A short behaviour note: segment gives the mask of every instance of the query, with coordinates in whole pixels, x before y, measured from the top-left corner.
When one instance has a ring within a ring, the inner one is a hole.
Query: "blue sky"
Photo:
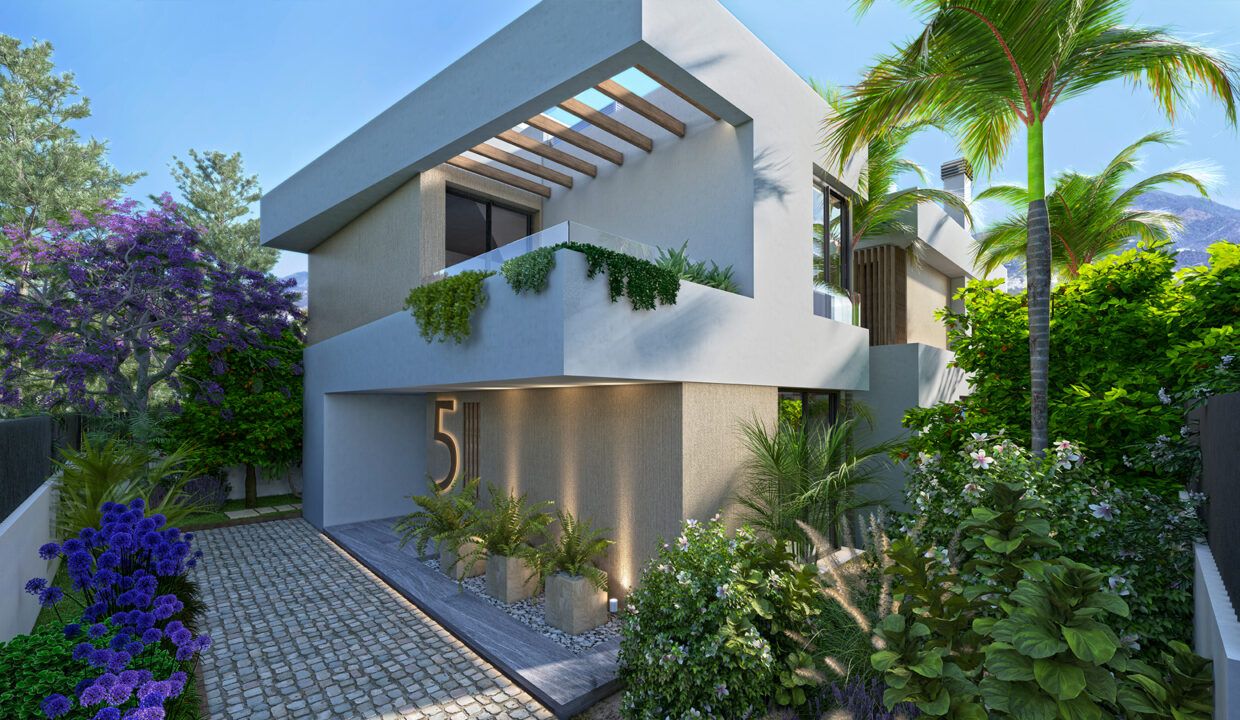
[[[137,197],[173,189],[167,164],[189,148],[239,151],[268,190],[535,3],[530,0],[381,1],[275,0],[153,1],[7,0],[0,31],[25,40],[46,39],[54,43],[57,67],[73,71],[95,114],[80,126],[82,133],[110,141],[110,158],[119,169],[149,173],[133,189]],[[799,74],[839,85],[852,84],[875,55],[918,30],[911,12],[890,0],[879,0],[873,10],[858,21],[844,0],[723,0],[725,5]],[[1167,123],[1146,94],[1118,82],[1061,106],[1047,120],[1047,170],[1097,171],[1122,147]],[[1159,170],[1188,161],[1211,161],[1222,174],[1213,199],[1240,208],[1240,135],[1227,125],[1217,105],[1193,102],[1175,125],[1185,141],[1174,149],[1149,152],[1146,169]],[[1168,25],[1185,37],[1240,55],[1240,3],[1233,0],[1135,0],[1129,17],[1132,23]],[[937,166],[957,154],[949,137],[927,133],[912,142],[908,155],[928,168],[937,183]],[[996,172],[991,179],[1023,181],[1023,144],[1014,145],[1011,165]],[[275,272],[285,274],[305,268],[304,256],[285,252]]]

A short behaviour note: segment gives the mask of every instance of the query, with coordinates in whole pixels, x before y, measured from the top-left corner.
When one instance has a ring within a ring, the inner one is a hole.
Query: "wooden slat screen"
[[[463,478],[470,479],[480,477],[479,443],[480,433],[480,402],[464,402],[463,405],[464,419],[463,464]]]
[[[870,345],[901,344],[907,342],[907,292],[906,269],[907,257],[905,249],[889,245],[881,245],[857,250],[854,256],[855,282],[861,305],[861,325],[870,330]]]

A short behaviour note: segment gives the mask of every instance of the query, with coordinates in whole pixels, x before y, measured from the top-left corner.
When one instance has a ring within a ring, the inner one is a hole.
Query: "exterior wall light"
[[[610,598],[608,602],[609,613],[618,613],[618,598]]]

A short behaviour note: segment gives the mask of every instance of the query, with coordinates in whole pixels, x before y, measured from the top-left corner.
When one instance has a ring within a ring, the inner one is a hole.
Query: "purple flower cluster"
[[[75,647],[72,657],[102,671],[100,677],[82,682],[73,692],[82,708],[103,704],[95,720],[150,720],[164,717],[164,701],[179,696],[187,680],[183,671],[158,681],[147,671],[128,668],[147,646],[170,643],[178,661],[188,662],[211,644],[207,634],[196,635],[175,617],[185,605],[174,593],[158,594],[159,578],[183,575],[202,555],[191,550],[192,535],[167,526],[163,515],[146,516],[144,500],[136,499],[127,505],[104,503],[100,528],[84,528],[78,535],[59,544],[50,543],[39,549],[43,558],[63,557],[73,586],[84,598],[81,621],[64,626],[65,638],[83,638]],[[38,577],[26,583],[26,591],[39,596],[44,605],[54,605],[64,597],[61,589]],[[57,693],[44,699],[41,708],[52,719],[71,711],[74,700]],[[136,698],[139,703],[122,713],[119,707]]]
[[[49,223],[46,232],[30,238],[16,228],[4,228],[11,248],[0,255],[0,368],[0,403],[19,404],[26,400],[45,408],[68,405],[91,413],[102,410],[102,398],[109,398],[128,408],[140,406],[149,390],[133,376],[131,359],[158,358],[149,375],[167,377],[174,390],[180,378],[177,371],[193,349],[209,337],[211,354],[263,345],[267,338],[277,338],[298,319],[290,282],[221,262],[198,247],[198,231],[186,222],[169,196],[163,195],[153,210],[140,211],[134,201],[106,203],[100,212],[87,217],[77,212],[67,224]],[[41,387],[36,397],[21,398],[22,388]],[[43,382],[23,382],[23,377]]]

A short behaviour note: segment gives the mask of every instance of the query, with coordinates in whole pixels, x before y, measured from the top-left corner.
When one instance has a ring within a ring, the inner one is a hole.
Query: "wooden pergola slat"
[[[457,156],[445,161],[450,165],[541,196],[549,199],[552,193],[549,187],[469,158],[464,156]]]
[[[703,105],[690,97],[642,65],[636,65],[636,69],[671,92],[714,120],[721,120],[720,116],[713,112]]]
[[[613,80],[609,79],[597,85],[596,90],[637,114],[668,131],[680,137],[685,137],[685,124],[670,114]]]
[[[558,107],[580,118],[604,131],[649,153],[653,150],[653,142],[651,138],[599,111],[574,98],[559,103]]]
[[[500,163],[510,166],[567,188],[571,188],[573,183],[572,177],[553,169],[544,166],[494,146],[486,144],[481,144],[471,148],[472,152]]]
[[[622,165],[624,158],[622,153],[608,146],[569,128],[562,124],[544,115],[539,115],[528,119],[527,124],[588,152],[603,158],[617,165]]]
[[[499,134],[497,138],[512,145],[591,177],[597,177],[597,167],[591,163],[513,130],[508,130]]]

